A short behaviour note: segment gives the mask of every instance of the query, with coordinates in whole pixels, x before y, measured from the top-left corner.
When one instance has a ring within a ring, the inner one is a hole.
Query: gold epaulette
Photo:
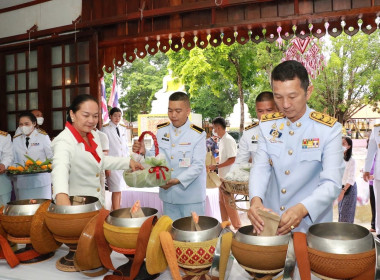
[[[105,124],[102,126],[105,127],[109,126],[109,123]]]
[[[261,120],[263,122],[273,120],[281,119],[285,117],[285,115],[283,113],[279,112],[273,112],[275,113],[271,113],[262,115]]]
[[[197,132],[201,134],[204,130],[205,129],[201,129],[203,128],[197,126],[193,124],[190,125],[191,129],[192,129]]]
[[[22,135],[22,133],[19,134],[14,136],[13,135],[13,139],[14,139]]]
[[[157,129],[159,129],[167,126],[171,123],[170,122],[167,122],[157,125]]]
[[[379,127],[380,125],[380,124],[375,124],[374,127]]]
[[[332,127],[337,121],[337,119],[326,114],[320,113],[321,112],[312,111],[309,116],[311,119],[328,126]]]
[[[2,131],[0,129],[0,135],[7,136],[8,134],[8,132]]]
[[[246,127],[245,128],[244,130],[246,131],[251,129],[252,128],[253,128],[259,125],[259,122],[255,122],[250,125]]]
[[[44,135],[48,135],[46,131],[40,128],[39,127],[38,132]]]
[[[119,123],[120,126],[127,128],[127,126],[125,124]]]

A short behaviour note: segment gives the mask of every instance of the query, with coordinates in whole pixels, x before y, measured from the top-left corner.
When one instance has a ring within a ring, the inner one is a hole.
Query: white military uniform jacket
[[[189,120],[182,126],[177,128],[168,122],[158,125],[157,138],[160,154],[165,155],[168,166],[171,170],[171,177],[179,180],[180,184],[173,186],[167,190],[160,188],[159,195],[162,201],[173,204],[184,204],[199,203],[205,201],[206,197],[206,170],[205,166],[206,148],[206,133],[200,128],[192,124]],[[148,156],[154,156],[154,146],[150,151],[146,151]]]
[[[129,158],[120,158],[108,156],[104,156],[97,132],[93,131],[91,133],[94,137],[94,141],[97,145],[96,152],[100,159],[99,163],[90,152],[86,151],[83,143],[79,143],[66,124],[66,128],[52,141],[52,148],[54,153],[52,169],[53,195],[54,200],[57,193],[64,193],[70,195],[85,195],[98,197],[104,205],[104,198],[101,194],[100,174],[101,170],[124,170],[129,168]]]
[[[10,135],[6,132],[2,131],[0,131],[0,164],[3,164],[7,169],[13,162],[13,152],[12,143]],[[2,195],[11,192],[12,188],[12,186],[11,181],[9,177],[5,172],[4,174],[0,174],[0,195]]]
[[[306,232],[310,225],[323,222],[332,222],[332,202],[337,198],[341,190],[342,177],[344,169],[343,154],[341,140],[341,124],[337,123],[335,118],[313,111],[307,107],[304,115],[297,121],[292,123],[279,112],[262,116],[260,124],[259,146],[256,154],[255,163],[251,170],[249,185],[250,199],[256,196],[261,198],[265,207],[269,208],[281,215],[285,211],[296,204],[301,203],[305,206],[309,213],[295,230]],[[275,174],[272,182],[268,184],[271,174]]]
[[[111,121],[107,124],[103,126],[102,131],[108,136],[109,140],[109,150],[108,155],[118,157],[129,157],[128,145],[127,140],[127,133],[126,126],[122,124],[116,125]],[[123,177],[123,170],[115,170],[111,171],[111,175],[107,179],[107,184],[111,192],[112,191],[121,191],[126,189],[127,187]],[[116,126],[119,129],[120,137],[117,133]]]
[[[26,155],[35,160],[45,161],[48,157],[50,159],[54,156],[51,147],[51,142],[49,136],[43,131],[35,128],[29,136],[29,145],[27,149],[26,144],[26,136],[23,134],[14,135],[13,140],[14,162],[16,164],[18,163],[23,165],[27,160]],[[17,189],[27,189],[43,187],[47,186],[51,186],[51,173],[43,173],[41,174],[19,175],[16,178],[16,183]]]
[[[370,136],[368,145],[367,158],[366,156],[364,171],[366,172],[370,172],[374,159],[375,155],[377,155],[374,170],[374,179],[376,180],[380,180],[380,153],[379,155],[380,147],[380,125],[375,125]]]
[[[249,159],[252,158],[252,165],[254,162],[255,154],[258,146],[258,142],[259,132],[260,131],[258,122],[256,122],[246,127],[241,138],[239,142],[239,146],[237,155],[234,164],[233,169],[235,165],[244,164],[248,163]]]

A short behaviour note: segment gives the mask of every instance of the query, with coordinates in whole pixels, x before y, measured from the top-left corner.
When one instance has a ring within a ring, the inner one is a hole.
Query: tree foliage
[[[281,52],[274,44],[264,43],[257,45],[251,42],[242,45],[235,43],[229,46],[223,44],[216,48],[209,46],[204,49],[196,48],[189,51],[183,49],[176,53],[172,51],[167,54],[169,58],[169,68],[173,71],[173,75],[179,78],[185,84],[190,96],[192,103],[192,107],[195,112],[202,114],[204,118],[213,118],[217,116],[225,117],[233,112],[233,108],[239,97],[241,106],[241,117],[240,130],[242,131],[244,123],[244,109],[243,104],[249,100],[254,100],[261,89],[268,89],[269,85],[269,81],[267,73],[271,71],[273,64],[277,64],[281,58]],[[255,115],[253,106],[250,110],[251,115]],[[250,98],[250,93],[255,96]]]
[[[330,54],[330,58],[326,67],[317,78],[313,81],[314,87],[314,91],[309,103],[314,109],[325,112],[337,118],[339,122],[343,123],[349,119],[358,111],[368,104],[376,106],[380,98],[380,54],[379,29],[369,36],[360,31],[355,36],[351,37],[343,33],[336,38],[331,38],[331,44],[325,44],[324,48],[332,48],[327,50]]]
[[[126,93],[119,100],[120,106],[126,114],[124,118],[130,121],[136,121],[138,114],[145,114],[150,113],[152,102],[155,99],[154,94],[162,88],[164,76],[168,74],[167,66],[168,64],[168,59],[165,54],[160,52],[153,56],[147,56],[143,59],[137,59],[132,63],[128,63],[124,65],[117,70],[118,83],[121,85],[122,91]]]

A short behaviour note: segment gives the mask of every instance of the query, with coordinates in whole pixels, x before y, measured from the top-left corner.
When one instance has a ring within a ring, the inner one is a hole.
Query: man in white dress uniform
[[[117,157],[129,157],[129,153],[127,143],[127,130],[125,125],[121,123],[122,113],[120,109],[115,107],[110,110],[109,116],[111,121],[107,124],[103,126],[102,131],[108,136],[109,142],[109,151],[107,155]],[[115,210],[120,208],[121,202],[121,191],[126,190],[127,186],[124,180],[123,175],[124,170],[115,170],[111,171],[107,170],[106,172],[107,184],[109,191],[112,192],[112,209]]]

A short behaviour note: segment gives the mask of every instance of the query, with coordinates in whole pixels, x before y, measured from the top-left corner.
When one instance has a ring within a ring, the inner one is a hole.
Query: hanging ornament
[[[290,47],[286,50],[285,55],[282,61],[295,60],[301,63],[306,69],[311,78],[314,79],[318,76],[323,67],[325,63],[325,59],[318,44],[318,40],[310,36],[303,39],[296,37],[293,39],[291,41]],[[313,27],[309,25],[310,33]],[[325,26],[327,30],[328,27]]]
[[[282,48],[284,44],[283,40],[281,36],[282,27],[280,26],[278,27],[277,28],[278,37],[276,41],[276,45],[280,48]]]

